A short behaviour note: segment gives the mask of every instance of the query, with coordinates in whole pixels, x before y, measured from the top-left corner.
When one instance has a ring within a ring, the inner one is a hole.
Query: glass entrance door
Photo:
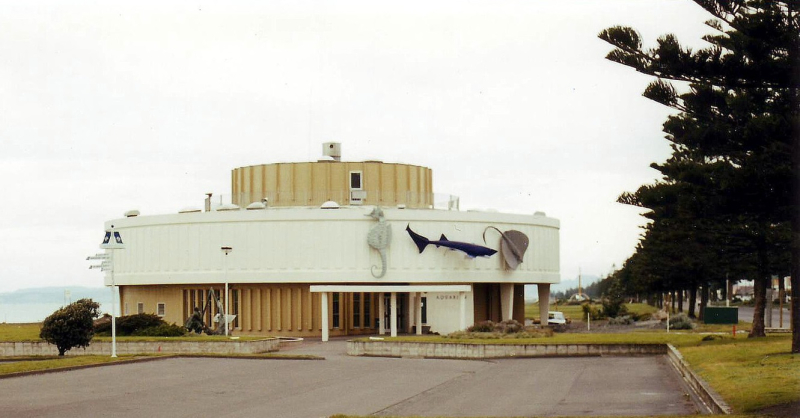
[[[405,333],[407,329],[407,314],[408,293],[398,293],[396,298],[397,300],[397,325],[398,333]],[[384,313],[384,322],[387,332],[390,332],[391,328],[391,293],[383,293]]]

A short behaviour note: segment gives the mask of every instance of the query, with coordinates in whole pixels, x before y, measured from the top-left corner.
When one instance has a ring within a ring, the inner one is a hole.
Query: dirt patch
[[[800,418],[800,401],[795,401],[789,403],[778,405],[768,407],[758,411],[755,411],[759,414],[762,414],[777,417]]]

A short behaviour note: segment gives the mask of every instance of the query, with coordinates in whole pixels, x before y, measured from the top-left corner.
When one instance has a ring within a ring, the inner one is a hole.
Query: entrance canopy
[[[407,286],[399,285],[311,285],[309,290],[313,293],[329,292],[352,293],[375,293],[384,292],[407,293],[412,293],[461,292],[471,292],[473,288],[469,285],[411,285]]]
[[[422,325],[421,320],[421,303],[420,294],[425,293],[459,293],[460,315],[461,328],[464,328],[466,323],[464,294],[472,291],[472,285],[411,285],[407,286],[401,285],[310,285],[310,293],[321,293],[322,327],[322,341],[328,341],[328,294],[333,293],[390,293],[390,313],[391,321],[390,328],[392,337],[397,337],[397,293],[403,293],[416,294],[412,302],[415,306],[416,313],[415,317],[417,334],[421,334]],[[383,335],[385,328],[383,317],[383,303],[381,303],[379,317],[379,332]]]

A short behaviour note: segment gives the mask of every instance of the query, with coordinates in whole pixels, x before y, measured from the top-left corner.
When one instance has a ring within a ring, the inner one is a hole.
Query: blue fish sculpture
[[[496,250],[483,246],[461,242],[448,240],[443,233],[438,241],[432,241],[427,238],[416,233],[410,229],[410,223],[407,227],[406,230],[418,248],[421,254],[429,244],[437,245],[435,247],[444,247],[463,252],[470,258],[481,257],[489,257],[497,252]]]

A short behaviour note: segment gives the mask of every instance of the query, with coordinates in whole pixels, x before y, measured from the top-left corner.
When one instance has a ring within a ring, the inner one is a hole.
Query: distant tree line
[[[683,295],[689,295],[689,314],[693,317],[696,298],[705,306],[713,289],[726,289],[725,282],[748,278],[754,281],[755,314],[751,337],[765,336],[764,315],[766,289],[772,276],[790,276],[795,294],[800,287],[800,101],[800,2],[793,0],[693,0],[712,15],[706,23],[713,32],[703,38],[711,46],[694,51],[681,45],[673,34],[660,37],[655,48],[644,49],[638,32],[628,27],[613,27],[602,31],[598,36],[615,47],[606,58],[657,78],[642,95],[677,111],[662,126],[674,153],[667,161],[650,165],[661,173],[661,179],[620,196],[618,202],[646,209],[644,215],[649,221],[635,252],[621,268],[606,279],[620,283],[619,289],[628,294],[669,295],[682,306]],[[793,297],[793,352],[800,352],[800,298]]]

